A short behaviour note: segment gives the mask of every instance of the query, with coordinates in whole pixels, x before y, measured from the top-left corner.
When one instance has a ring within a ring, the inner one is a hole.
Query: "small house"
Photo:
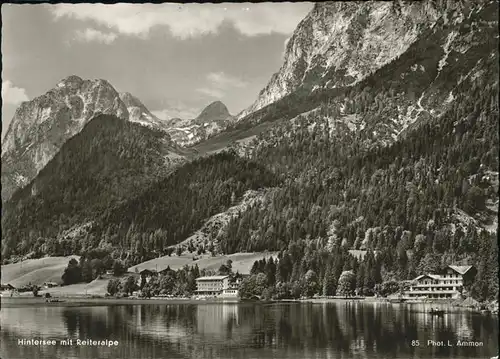
[[[140,286],[142,282],[145,281],[145,283],[149,283],[150,280],[154,277],[158,276],[158,272],[147,269],[145,269],[139,272],[140,276],[139,283]]]
[[[58,284],[54,282],[44,282],[42,286],[47,289],[47,288],[51,288],[59,286],[58,285]]]
[[[2,284],[1,286],[0,284],[0,290],[2,291],[9,290],[13,290],[16,288],[10,284]]]

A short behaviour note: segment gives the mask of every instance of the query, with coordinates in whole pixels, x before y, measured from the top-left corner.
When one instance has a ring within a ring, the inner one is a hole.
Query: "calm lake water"
[[[443,318],[428,315],[429,306],[354,302],[336,302],[332,303],[229,304],[157,304],[50,307],[1,308],[1,335],[0,354],[2,359],[48,358],[52,359],[93,358],[126,359],[177,358],[243,358],[247,359],[288,358],[297,359],[326,358],[488,358],[498,355],[498,320],[496,316],[487,316],[463,310],[451,309]],[[75,344],[78,338],[83,339],[118,341],[118,345],[111,347],[93,347]],[[56,346],[41,346],[19,345],[18,339],[56,339]],[[457,340],[482,342],[480,347],[456,347]],[[442,341],[445,346],[428,345],[427,340]],[[61,340],[73,339],[73,345],[62,345]],[[419,347],[411,345],[412,340],[419,340]]]

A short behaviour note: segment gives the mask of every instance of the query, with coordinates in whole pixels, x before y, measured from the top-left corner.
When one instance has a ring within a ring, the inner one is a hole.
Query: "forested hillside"
[[[141,192],[154,182],[166,176],[175,164],[189,156],[189,152],[175,147],[164,133],[108,115],[100,115],[88,123],[83,130],[63,145],[61,150],[47,165],[30,184],[15,193],[2,209],[2,257],[7,259],[10,255],[19,254],[25,255],[31,252],[47,254],[55,253],[57,247],[65,246],[54,244],[68,239],[69,248],[63,252],[75,253],[75,242],[92,227],[93,222],[103,209]]]
[[[95,232],[83,241],[82,247],[92,248],[102,241],[115,247],[122,248],[124,253],[131,254],[131,263],[138,263],[167,253],[167,247],[179,243],[199,228],[207,218],[224,211],[236,203],[246,191],[275,186],[280,182],[277,176],[258,163],[240,158],[235,154],[226,152],[195,160],[178,168],[172,175],[150,187],[139,196],[114,207],[108,207],[103,213]]]
[[[126,259],[128,264],[132,265],[167,253],[167,247],[180,242],[200,227],[206,219],[233,206],[247,190],[276,186],[280,182],[274,174],[255,162],[239,158],[235,153],[224,153],[192,161],[167,174],[169,167],[157,161],[165,161],[165,157],[157,156],[155,150],[160,151],[149,129],[110,118],[112,133],[100,128],[99,135],[83,142],[90,144],[87,152],[78,138],[89,135],[85,130],[56,157],[30,187],[15,195],[16,205],[10,204],[3,219],[4,233],[2,249],[6,258],[15,255],[29,256],[82,254],[97,248],[105,248],[115,258]],[[138,132],[123,131],[122,126],[133,128]],[[99,154],[106,154],[103,159],[94,158]]]
[[[249,237],[235,234],[239,225],[231,231],[224,249],[230,252],[248,248],[247,239],[254,243],[249,250],[256,250],[272,245],[273,249],[280,249],[278,239],[325,236],[331,224],[336,219],[336,232],[341,240],[345,237],[348,246],[360,247],[366,229],[387,226],[400,227],[415,233],[424,233],[431,219],[438,230],[462,210],[486,225],[494,223],[495,216],[491,208],[497,199],[498,175],[498,82],[487,84],[483,80],[494,73],[496,66],[492,59],[489,67],[485,66],[484,78],[472,84],[472,88],[456,100],[457,104],[436,122],[427,122],[392,145],[369,150],[328,133],[328,119],[315,118],[316,125],[312,129],[306,122],[280,136],[279,132],[268,133],[257,141],[269,144],[258,146],[250,156],[290,178],[288,185],[274,197],[271,209],[259,211],[273,218],[273,225],[254,210],[249,210],[242,218],[242,223],[256,223],[255,229],[267,229],[267,238],[276,238],[276,241],[261,240],[266,235]],[[264,221],[268,225],[260,226]]]
[[[378,252],[376,279],[370,278],[370,290],[383,279],[410,279],[421,273],[431,272],[452,263],[473,264],[480,268],[479,278],[485,286],[481,289],[489,299],[498,293],[496,232],[498,207],[498,68],[496,56],[483,60],[477,75],[455,87],[455,103],[439,119],[423,122],[391,145],[374,148],[359,145],[364,139],[362,135],[353,135],[348,131],[329,131],[329,117],[320,114],[303,118],[297,125],[279,129],[261,136],[254,141],[259,144],[248,153],[251,158],[267,165],[275,171],[288,176],[287,185],[274,193],[266,208],[255,206],[231,221],[226,230],[226,237],[219,243],[223,252],[271,250],[292,251],[291,246],[301,246],[301,254],[294,254],[289,275],[294,265],[298,266],[292,282],[304,277],[309,270],[313,270],[320,284],[326,268],[334,265],[336,273],[347,268],[359,273],[357,264],[350,259],[341,260],[330,252],[351,249],[366,249]],[[315,249],[322,249],[323,254],[314,253]]]

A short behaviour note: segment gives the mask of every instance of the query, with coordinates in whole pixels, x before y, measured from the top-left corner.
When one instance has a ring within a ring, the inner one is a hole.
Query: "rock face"
[[[253,105],[238,115],[231,136],[215,138],[211,146],[231,146],[241,154],[247,153],[253,148],[272,144],[281,133],[290,136],[291,128],[307,124],[311,129],[320,124],[319,128],[337,136],[337,140],[350,142],[353,135],[365,147],[386,146],[403,137],[422,124],[439,121],[440,117],[456,106],[456,98],[486,72],[491,63],[496,61],[498,54],[497,16],[498,2],[485,0],[473,2],[436,0],[417,2],[331,2],[317,3],[314,8],[299,25],[288,42],[283,66],[270,80]],[[260,135],[272,138],[263,143]]]
[[[405,52],[424,30],[433,26],[440,14],[430,2],[371,2],[324,2],[316,3],[313,9],[298,26],[291,37],[287,42],[283,65],[279,71],[273,75],[266,87],[261,91],[255,103],[238,115],[238,120],[259,109],[282,98],[301,87],[306,87],[310,90],[323,87],[335,88],[354,84]]]
[[[182,146],[189,146],[204,140],[213,135],[223,131],[229,125],[234,122],[234,118],[229,112],[226,106],[221,101],[216,101],[207,106],[195,119],[181,119],[177,118],[171,119],[168,123],[168,131],[173,141]]]
[[[216,101],[207,106],[194,121],[200,124],[207,122],[219,122],[227,120],[231,116],[226,106],[220,101]]]
[[[233,119],[225,105],[219,101],[212,103],[203,110],[197,118],[188,120],[174,119],[167,121],[161,120],[152,114],[139,99],[129,93],[118,93],[107,80],[85,80],[73,75],[62,80],[56,87],[45,94],[22,104],[17,110],[11,122],[2,145],[2,169],[1,173],[2,189],[2,201],[8,200],[15,190],[28,184],[37,174],[54,156],[68,139],[79,133],[90,120],[100,114],[107,114],[165,132],[168,141],[172,140],[182,146],[191,145],[225,129]]]
[[[160,120],[151,115],[141,102],[129,94],[119,94],[106,80],[84,80],[77,76],[69,76],[61,81],[55,88],[31,101],[25,102],[18,108],[11,122],[2,145],[2,169],[1,173],[2,189],[2,201],[8,199],[16,189],[24,186],[32,180],[36,175],[54,156],[68,139],[80,132],[85,125],[94,117],[99,114],[105,114],[114,115],[124,120],[129,120],[142,123],[151,127],[162,128]]]
[[[167,130],[168,128],[166,121],[161,120],[152,114],[139,99],[135,97],[131,94],[127,92],[123,93],[119,93],[119,97],[126,107],[129,115],[128,120],[132,122],[136,122],[141,124],[145,126]]]

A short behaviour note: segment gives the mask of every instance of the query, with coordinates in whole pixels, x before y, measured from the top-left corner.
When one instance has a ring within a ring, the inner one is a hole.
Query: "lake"
[[[463,309],[447,308],[450,312],[441,317],[429,316],[430,306],[371,302],[338,302],[327,303],[229,304],[205,303],[167,304],[163,303],[65,306],[1,307],[1,336],[0,353],[2,359],[52,359],[107,358],[111,359],[192,358],[259,358],[325,359],[356,358],[488,358],[498,355],[498,320],[496,316],[484,315]],[[476,346],[456,346],[457,340],[478,342]],[[30,345],[27,340],[47,340],[50,345]],[[85,340],[109,342],[89,343]]]

